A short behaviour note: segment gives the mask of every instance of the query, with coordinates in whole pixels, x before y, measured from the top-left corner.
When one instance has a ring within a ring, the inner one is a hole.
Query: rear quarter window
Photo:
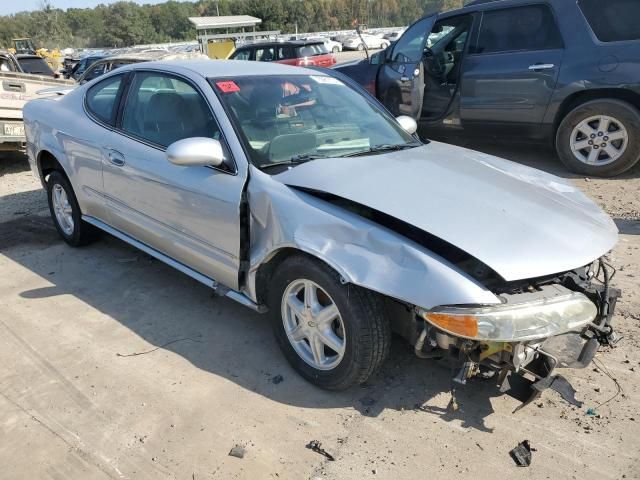
[[[325,44],[323,43],[319,43],[315,44],[309,44],[296,48],[296,54],[298,58],[307,57],[328,54],[329,52]]]
[[[102,121],[109,124],[113,125],[114,111],[123,75],[117,75],[104,80],[91,87],[88,91],[85,98],[86,106],[90,113]]]
[[[602,42],[610,42],[636,40],[640,40],[640,0],[596,0],[579,0],[578,4],[586,19],[597,38]]]
[[[249,60],[250,56],[250,50],[248,49],[239,49],[233,54],[232,59],[237,60]]]

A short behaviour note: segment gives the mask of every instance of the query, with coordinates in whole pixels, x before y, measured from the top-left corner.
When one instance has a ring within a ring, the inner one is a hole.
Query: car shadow
[[[5,174],[22,172],[30,170],[29,162],[26,155],[21,152],[0,152],[0,178]]]
[[[630,235],[640,235],[640,221],[631,219],[621,218],[614,218],[614,222],[615,222],[618,229],[621,234]]]
[[[226,298],[218,297],[212,290],[117,239],[105,234],[93,245],[76,249],[69,247],[59,238],[48,216],[42,214],[21,216],[0,224],[0,253],[46,280],[48,286],[24,290],[18,294],[25,299],[40,299],[71,295],[124,326],[141,339],[126,342],[129,347],[112,351],[113,361],[125,363],[135,369],[139,355],[159,355],[155,348],[172,352],[183,357],[196,367],[280,403],[307,408],[352,407],[363,415],[376,417],[386,409],[411,410],[457,422],[464,428],[492,431],[485,424],[486,417],[494,412],[491,399],[500,394],[490,381],[474,381],[457,391],[459,410],[447,408],[450,398],[452,371],[435,361],[416,358],[409,344],[400,338],[394,338],[390,356],[380,372],[366,384],[340,392],[329,392],[315,387],[298,376],[280,353],[272,333],[268,315],[258,314]],[[85,318],[79,317],[65,319],[83,329]],[[136,342],[140,347],[130,350]]]

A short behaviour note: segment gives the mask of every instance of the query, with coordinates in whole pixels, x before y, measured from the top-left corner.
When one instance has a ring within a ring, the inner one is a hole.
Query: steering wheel
[[[445,71],[445,67],[443,63],[442,55],[437,54],[430,48],[425,46],[423,57],[423,61],[425,65],[425,71],[434,76],[438,77],[443,75]]]

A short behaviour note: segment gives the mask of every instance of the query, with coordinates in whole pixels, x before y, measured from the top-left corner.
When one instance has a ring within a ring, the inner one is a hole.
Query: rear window
[[[51,69],[47,64],[44,59],[40,58],[21,58],[17,60],[25,73],[36,74],[40,74],[51,75],[54,73]]]
[[[329,50],[324,43],[315,43],[313,44],[309,44],[302,46],[296,48],[296,53],[297,57],[308,57],[312,56],[328,54]]]
[[[599,40],[603,42],[609,42],[635,40],[640,40],[640,1],[636,0],[606,0],[606,7],[603,0],[579,0],[579,5],[590,26]]]

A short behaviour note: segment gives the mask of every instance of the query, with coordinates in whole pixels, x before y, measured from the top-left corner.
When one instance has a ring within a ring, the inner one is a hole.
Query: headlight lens
[[[429,310],[419,309],[419,314],[428,322],[440,329],[455,336],[477,340],[509,342],[539,339],[557,335],[583,326],[594,320],[597,314],[597,307],[584,295],[575,291],[570,294],[518,304],[505,304],[494,306],[461,308],[463,307],[439,307]]]

